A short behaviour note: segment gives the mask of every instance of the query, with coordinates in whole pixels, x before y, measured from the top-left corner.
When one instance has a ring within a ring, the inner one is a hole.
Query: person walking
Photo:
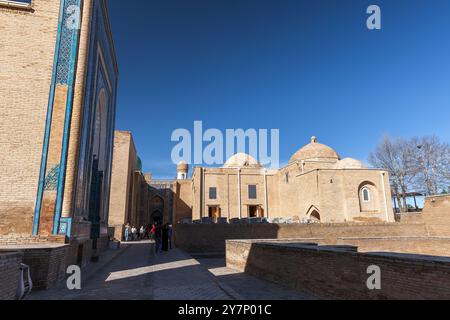
[[[169,248],[171,251],[172,247],[172,236],[173,232],[172,225],[169,225],[168,228],[168,236]]]
[[[168,251],[169,241],[169,231],[168,224],[165,224],[162,229],[162,250],[167,252]]]
[[[125,227],[124,234],[124,238],[127,243],[129,241],[130,231],[130,226],[128,222]]]
[[[162,229],[160,225],[158,223],[155,228],[155,236],[154,234],[155,240],[155,249],[156,253],[159,253],[161,251],[162,241]]]
[[[150,229],[150,240],[154,240],[153,241],[155,240],[156,228],[156,223],[152,225]]]
[[[136,241],[137,239],[137,231],[136,227],[133,226],[131,229],[132,237],[132,241]]]
[[[144,235],[145,231],[144,226],[141,226],[139,232],[139,236],[141,241],[144,240]]]

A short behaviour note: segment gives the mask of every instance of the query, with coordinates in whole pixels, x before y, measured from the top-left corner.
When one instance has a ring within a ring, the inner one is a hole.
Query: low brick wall
[[[174,226],[174,242],[177,247],[191,253],[214,252],[225,252],[225,241],[236,239],[296,239],[303,238],[307,239],[314,238],[324,239],[327,244],[336,244],[338,238],[347,237],[382,237],[389,236],[393,237],[406,236],[428,236],[428,232],[424,223],[403,224],[397,223],[346,223],[344,224],[316,224],[312,225],[294,224],[251,224],[247,225],[233,224],[216,224],[212,225],[204,224],[178,224]]]
[[[0,246],[4,246],[11,245],[11,246],[18,245],[39,244],[50,243],[60,244],[64,244],[66,240],[66,236],[36,236],[16,234],[12,234],[10,235],[0,235]]]
[[[36,244],[13,246],[14,245],[0,246],[0,251],[5,253],[13,251],[18,251],[23,254],[23,258],[22,262],[30,267],[30,271],[34,289],[49,289],[65,278],[66,258],[68,251],[68,245],[56,244]]]
[[[20,265],[22,261],[23,254],[19,252],[3,253],[0,252],[0,300],[15,300],[18,286],[19,282],[20,270]]]
[[[81,267],[85,267],[91,262],[92,258],[100,255],[101,253],[109,248],[109,237],[105,236],[97,239],[97,249],[94,249],[94,244],[92,239],[81,239],[71,240],[69,244],[70,244],[69,251],[67,257],[67,266],[72,265],[80,265]]]
[[[438,196],[433,196],[425,198],[425,203],[424,208],[422,213],[410,213],[401,215],[401,223],[422,223],[426,224],[430,236],[450,237],[450,195],[440,195]]]
[[[376,238],[372,237],[356,238],[338,238],[337,244],[342,245],[352,245],[358,247],[358,251],[363,252],[383,252],[406,253],[450,257],[450,237],[388,237]]]
[[[228,240],[226,250],[227,267],[297,289],[305,290],[325,299],[414,299],[450,299],[450,258],[427,257],[412,255],[384,253],[380,254],[355,252],[356,248],[323,247],[319,246],[253,242],[249,240]],[[381,290],[368,290],[367,285],[368,276],[367,268],[373,265],[379,266],[381,270]]]
[[[441,195],[443,196],[428,197],[426,198],[422,216],[423,220],[427,225],[431,234],[437,236],[446,236],[450,237],[450,195]]]

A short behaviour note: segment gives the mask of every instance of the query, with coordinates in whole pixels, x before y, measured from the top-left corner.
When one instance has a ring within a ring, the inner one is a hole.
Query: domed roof
[[[239,153],[234,155],[228,159],[224,166],[224,168],[246,167],[251,168],[261,168],[261,166],[259,162],[253,157],[247,154],[243,153]]]
[[[187,171],[189,168],[188,163],[185,161],[180,161],[177,166],[177,170],[180,171]]]
[[[366,168],[361,161],[351,158],[346,158],[337,162],[335,166],[335,169],[364,169]]]
[[[329,160],[340,160],[339,156],[336,151],[329,147],[325,145],[318,142],[317,138],[313,136],[311,139],[311,143],[305,146],[299,150],[291,157],[290,162],[291,163],[304,160],[316,159]]]

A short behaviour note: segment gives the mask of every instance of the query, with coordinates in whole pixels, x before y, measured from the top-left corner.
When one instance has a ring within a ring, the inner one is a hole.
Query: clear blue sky
[[[445,141],[450,141],[450,0],[398,0],[392,1],[328,0],[111,0],[109,6],[120,71],[117,119],[117,129],[132,131],[145,170],[160,178],[173,178],[176,169],[171,162],[171,149],[176,144],[170,141],[172,130],[179,128],[192,129],[194,120],[203,120],[205,128],[273,128],[280,129],[281,162],[285,163],[295,151],[308,142],[311,135],[318,135],[319,141],[334,147],[343,158],[348,156],[365,160],[384,134],[404,137],[435,134]],[[380,5],[382,12],[382,31],[369,31],[366,27],[366,8],[372,4]]]

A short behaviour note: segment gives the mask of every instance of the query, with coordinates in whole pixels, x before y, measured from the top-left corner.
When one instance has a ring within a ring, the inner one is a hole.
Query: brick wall
[[[30,233],[32,228],[32,221],[37,191],[37,183],[39,176],[46,115],[52,71],[59,12],[59,0],[33,1],[33,11],[18,10],[4,6],[0,7],[0,66],[0,108],[1,112],[0,123],[0,144],[2,148],[0,155],[0,234],[19,233]]]
[[[47,248],[25,249],[23,263],[29,265],[34,288],[37,289],[48,289],[54,286],[65,278],[65,273],[67,249],[67,244],[53,248]]]
[[[422,216],[424,221],[428,226],[430,231],[433,235],[442,236],[450,236],[450,195],[444,195],[442,196],[428,197],[426,198]]]
[[[65,244],[65,236],[33,236],[27,235],[12,234],[0,236],[0,246],[9,246],[7,245],[13,246],[18,245],[41,244],[49,243],[54,244]]]
[[[357,246],[360,252],[391,252],[408,253],[428,255],[450,257],[450,237],[383,237],[381,238],[366,237],[362,238],[338,238],[337,244],[342,245],[350,245]]]
[[[380,254],[357,253],[353,248],[345,248],[298,245],[294,246],[272,243],[255,243],[243,240],[229,240],[227,244],[227,267],[294,288],[308,291],[322,298],[331,299],[450,299],[450,258],[428,258],[421,256],[393,254],[386,253]],[[369,290],[366,283],[368,279],[367,268],[373,265],[379,266],[381,270],[381,290]]]
[[[0,252],[5,252],[18,251],[23,254],[23,258],[22,262],[30,267],[30,271],[34,289],[49,289],[65,278],[66,257],[68,249],[68,245],[53,244],[33,244],[35,245],[15,246],[10,245],[6,246],[0,246]]]
[[[338,238],[347,237],[364,237],[427,236],[428,232],[424,224],[373,223],[369,224],[345,223],[347,224],[326,224],[308,225],[294,224],[290,225],[286,224],[260,224],[238,225],[218,224],[214,225],[186,224],[178,224],[174,226],[174,242],[176,246],[191,253],[206,252],[225,252],[225,241],[231,239],[289,239],[312,238],[320,238],[329,244],[336,244]]]
[[[20,266],[21,261],[22,263],[22,254],[18,252],[11,253],[0,253],[0,300],[16,300],[16,294],[19,282]]]
[[[440,196],[433,196],[425,198],[425,203],[424,208],[422,213],[410,213],[401,215],[401,223],[425,223],[429,231],[430,235],[439,236],[450,237],[450,195],[442,195]]]

